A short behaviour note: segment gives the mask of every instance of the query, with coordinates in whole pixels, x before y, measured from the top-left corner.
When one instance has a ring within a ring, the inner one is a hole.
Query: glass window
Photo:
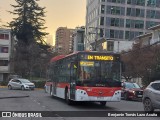
[[[119,3],[123,3],[121,4],[125,3],[125,0],[107,0],[107,2]]]
[[[145,0],[136,0],[136,5],[144,6],[145,4]]]
[[[157,0],[156,3],[156,7],[160,7],[160,0]]]
[[[135,23],[135,28],[143,28],[144,26],[144,22],[140,20],[136,20],[134,21]]]
[[[0,34],[0,39],[9,40],[9,34]]]
[[[150,17],[148,18],[155,18],[156,14],[156,11],[154,10],[150,10],[148,13],[150,14],[146,16]]]
[[[136,8],[136,16],[140,16],[140,9]]]
[[[102,80],[106,79],[104,80],[120,81],[120,64],[117,62],[113,62],[97,61],[80,61],[80,74],[79,78],[81,81],[90,80],[90,81],[92,80],[96,81],[94,80]]]
[[[108,14],[119,15],[124,15],[125,13],[125,8],[124,7],[112,6],[107,6],[107,12]]]
[[[9,64],[8,60],[0,60],[0,66],[8,66],[8,62]]]
[[[100,25],[104,25],[104,17],[101,17],[100,20]]]
[[[156,0],[147,0],[147,6],[156,6]]]
[[[132,0],[127,0],[127,4],[131,4],[132,2]]]
[[[112,41],[107,41],[107,51],[113,51],[114,49],[114,42]]]
[[[116,35],[114,33],[116,32],[114,30],[110,30],[110,38],[116,38],[114,36]]]
[[[126,28],[130,28],[131,26],[131,20],[130,19],[126,19]]]
[[[125,84],[125,88],[130,88],[128,89],[136,88],[140,88],[140,86],[138,84],[134,83],[125,83],[124,86]]]
[[[9,51],[8,47],[0,47],[0,52],[3,53],[8,53],[9,52],[8,49]]]
[[[160,83],[154,83],[150,86],[154,89],[160,91]]]
[[[104,14],[105,12],[105,5],[101,5],[101,13]]]
[[[149,28],[156,25],[160,24],[159,22],[147,21],[146,24],[146,28]]]
[[[123,39],[123,35],[124,31],[120,30],[119,33],[119,38],[122,39]]]
[[[130,16],[131,16],[131,8],[127,8],[127,15]]]
[[[125,39],[129,39],[130,37],[130,31],[126,31],[125,34]]]

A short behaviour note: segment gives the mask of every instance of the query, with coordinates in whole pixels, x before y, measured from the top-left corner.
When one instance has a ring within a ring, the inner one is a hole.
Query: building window
[[[131,4],[132,2],[132,0],[127,0],[127,4]]]
[[[127,8],[127,12],[126,15],[129,16],[140,17],[144,17],[144,9],[135,8],[137,9],[133,8]]]
[[[125,15],[125,8],[124,7],[112,6],[107,6],[106,11],[107,9],[107,14],[120,15]]]
[[[8,62],[9,64],[8,60],[0,60],[0,66],[8,66]]]
[[[127,15],[130,16],[131,16],[131,8],[127,8]]]
[[[0,53],[8,53],[8,47],[0,47]]]
[[[9,40],[9,34],[4,34],[0,33],[0,39]]]
[[[100,25],[104,25],[104,17],[101,17],[100,20]]]
[[[136,11],[136,17],[140,16],[140,9],[137,8]]]
[[[105,12],[105,5],[101,5],[101,14],[104,14]]]
[[[145,6],[145,0],[127,0],[127,4],[135,5],[144,6]]]
[[[156,0],[147,0],[147,6],[156,6]]]
[[[114,49],[114,42],[112,41],[107,41],[107,50],[109,51],[113,51]]]
[[[141,35],[142,34],[144,33],[142,32],[138,32],[134,31],[136,32],[132,31],[125,31],[125,39],[131,40],[137,36]]]
[[[147,18],[156,18],[156,11],[154,10],[147,10]]]
[[[131,20],[130,19],[126,19],[126,28],[130,28],[131,26]]]
[[[136,5],[144,6],[145,4],[145,0],[136,0]]]
[[[146,24],[146,29],[147,29],[156,25],[160,24],[159,22],[147,21]]]
[[[130,31],[126,31],[125,34],[125,39],[129,39],[130,37]]]
[[[115,31],[114,30],[110,30],[110,38],[114,38],[115,34],[114,36]]]
[[[144,22],[140,20],[136,20],[135,23],[135,28],[138,28],[143,29],[144,25]]]
[[[123,3],[121,4],[125,3],[125,0],[107,0],[107,2],[118,3]]]
[[[111,9],[111,14],[120,15],[120,7],[112,6]]]
[[[124,27],[124,19],[116,18],[107,18],[107,22],[109,19],[110,23],[109,21],[110,26],[123,27]]]
[[[123,39],[123,31],[121,30],[110,30],[110,38],[116,38]]]

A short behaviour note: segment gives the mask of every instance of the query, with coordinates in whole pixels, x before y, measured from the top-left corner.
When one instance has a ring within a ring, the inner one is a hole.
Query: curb
[[[12,96],[4,97],[0,97],[0,99],[4,99],[13,98],[22,98],[29,97],[29,95],[25,95],[27,96]]]
[[[0,88],[7,88],[7,86],[0,86]]]
[[[43,90],[45,88],[34,88],[37,90]],[[9,88],[6,86],[0,86],[0,88]]]

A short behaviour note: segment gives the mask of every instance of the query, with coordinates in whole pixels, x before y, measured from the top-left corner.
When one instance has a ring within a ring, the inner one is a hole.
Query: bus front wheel
[[[106,105],[106,101],[102,101],[100,102],[101,106],[105,106]]]

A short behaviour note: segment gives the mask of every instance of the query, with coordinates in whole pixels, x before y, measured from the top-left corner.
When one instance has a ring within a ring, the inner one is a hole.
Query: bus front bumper
[[[114,92],[113,96],[88,96],[87,92],[84,90],[77,89],[76,92],[76,97],[75,95],[76,101],[96,101],[94,102],[98,101],[96,102],[100,101],[115,102],[119,102],[121,99],[121,90],[118,90]]]

